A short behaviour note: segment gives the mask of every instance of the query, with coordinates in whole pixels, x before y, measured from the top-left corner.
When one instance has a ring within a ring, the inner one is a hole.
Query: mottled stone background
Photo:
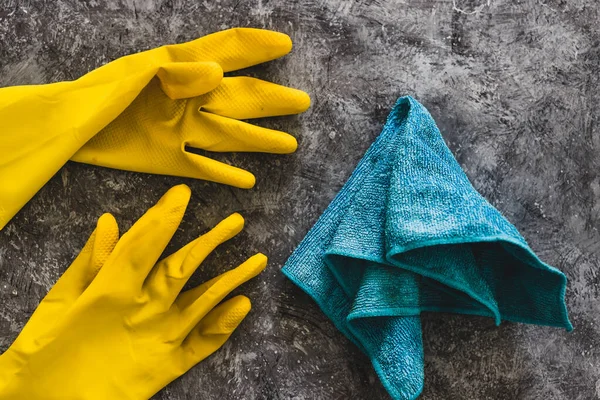
[[[314,303],[280,273],[280,267],[348,177],[358,160],[379,132],[396,97],[412,94],[431,111],[448,143],[475,186],[517,226],[543,260],[563,270],[569,279],[567,301],[575,331],[510,323],[495,327],[490,319],[440,314],[423,314],[426,367],[424,399],[596,399],[600,397],[600,192],[599,157],[600,3],[593,0],[470,1],[212,0],[1,0],[0,5],[0,86],[44,83],[73,79],[117,57],[172,42],[183,42],[214,31],[237,26],[269,28],[290,34],[295,46],[290,56],[240,73],[304,89],[312,95],[313,107],[303,115],[258,121],[261,125],[289,131],[299,139],[298,153],[287,156],[228,154],[217,158],[253,171],[259,182],[249,191],[198,181],[125,172],[68,163],[0,233],[0,352],[10,345],[42,297],[72,261],[103,212],[114,213],[123,232],[171,186],[185,181],[194,192],[188,212],[168,251],[173,251],[236,210],[247,219],[246,231],[214,253],[190,283],[197,284],[262,250],[271,257],[266,272],[239,290],[252,298],[253,311],[225,347],[159,393],[155,399],[388,399],[367,358],[335,329]]]

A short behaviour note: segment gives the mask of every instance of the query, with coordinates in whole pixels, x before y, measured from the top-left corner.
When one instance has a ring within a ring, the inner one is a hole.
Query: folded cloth
[[[516,228],[476,191],[446,145],[432,117],[422,105],[410,97],[402,97],[397,101],[380,135],[368,150],[347,182],[286,263],[282,272],[313,298],[339,329],[369,357],[384,386],[394,399],[414,399],[421,393],[424,379],[422,339],[419,314],[423,311],[453,312],[493,317],[497,325],[503,320],[561,327],[571,330],[565,303],[566,277],[558,270],[544,263],[534,254]]]

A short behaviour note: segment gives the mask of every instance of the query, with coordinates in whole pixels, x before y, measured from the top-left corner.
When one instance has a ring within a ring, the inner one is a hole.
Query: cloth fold
[[[421,393],[424,379],[422,335],[419,316],[422,311],[452,312],[493,317],[497,325],[503,320],[561,327],[571,331],[565,303],[566,277],[558,270],[544,263],[534,254],[516,228],[476,191],[446,145],[432,117],[424,107],[411,97],[402,97],[397,101],[380,135],[368,150],[347,182],[285,264],[282,272],[313,298],[339,329],[369,357],[384,386],[394,399],[414,399]]]

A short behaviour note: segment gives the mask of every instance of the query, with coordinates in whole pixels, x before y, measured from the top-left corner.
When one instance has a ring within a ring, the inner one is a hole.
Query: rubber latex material
[[[254,176],[248,172],[184,150],[186,145],[217,151],[262,151],[287,154],[296,150],[296,139],[285,133],[256,127],[235,119],[299,113],[309,107],[310,102],[307,93],[251,78],[223,78],[223,73],[240,69],[278,58],[288,53],[293,45],[286,34],[259,29],[237,28],[211,34],[187,43],[166,46],[120,58],[93,71],[74,81],[43,85],[7,87],[0,90],[0,230],[70,158],[83,162],[135,171],[193,177],[248,188],[254,184]],[[101,136],[88,143],[99,131]]]
[[[258,253],[239,266],[193,289],[179,293],[190,276],[215,247],[237,234],[243,228],[244,220],[239,214],[232,214],[210,231],[161,261],[157,261],[179,225],[190,197],[189,187],[182,185],[170,189],[158,203],[136,222],[132,228],[119,239],[117,224],[109,213],[99,219],[97,227],[82,251],[40,304],[16,340],[0,358],[0,399],[63,400],[148,399],[163,387],[222,346],[250,310],[250,301],[242,295],[220,302],[234,289],[262,271],[268,261],[264,255]]]
[[[216,89],[204,95],[189,99],[173,100],[161,91],[159,79],[155,78],[124,112],[93,138],[73,156],[71,160],[107,167],[142,172],[178,176],[208,180],[243,188],[251,188],[255,183],[255,176],[249,172],[189,151],[186,147],[213,152],[261,152],[281,154],[294,152],[297,147],[296,138],[286,133],[261,127],[238,120],[299,113],[305,111],[310,103],[307,93],[249,77],[225,77]]]

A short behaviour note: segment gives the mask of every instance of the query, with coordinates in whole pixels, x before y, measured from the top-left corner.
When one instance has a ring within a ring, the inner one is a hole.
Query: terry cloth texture
[[[419,314],[423,311],[451,312],[493,317],[497,325],[503,320],[561,327],[571,330],[565,303],[566,277],[558,270],[544,263],[534,254],[516,228],[476,191],[446,145],[432,117],[422,105],[410,97],[402,97],[396,103],[381,134],[369,149],[345,185],[283,267],[283,273],[313,298],[336,326],[370,358],[384,386],[394,399],[414,399],[422,392],[424,376],[422,339]]]

